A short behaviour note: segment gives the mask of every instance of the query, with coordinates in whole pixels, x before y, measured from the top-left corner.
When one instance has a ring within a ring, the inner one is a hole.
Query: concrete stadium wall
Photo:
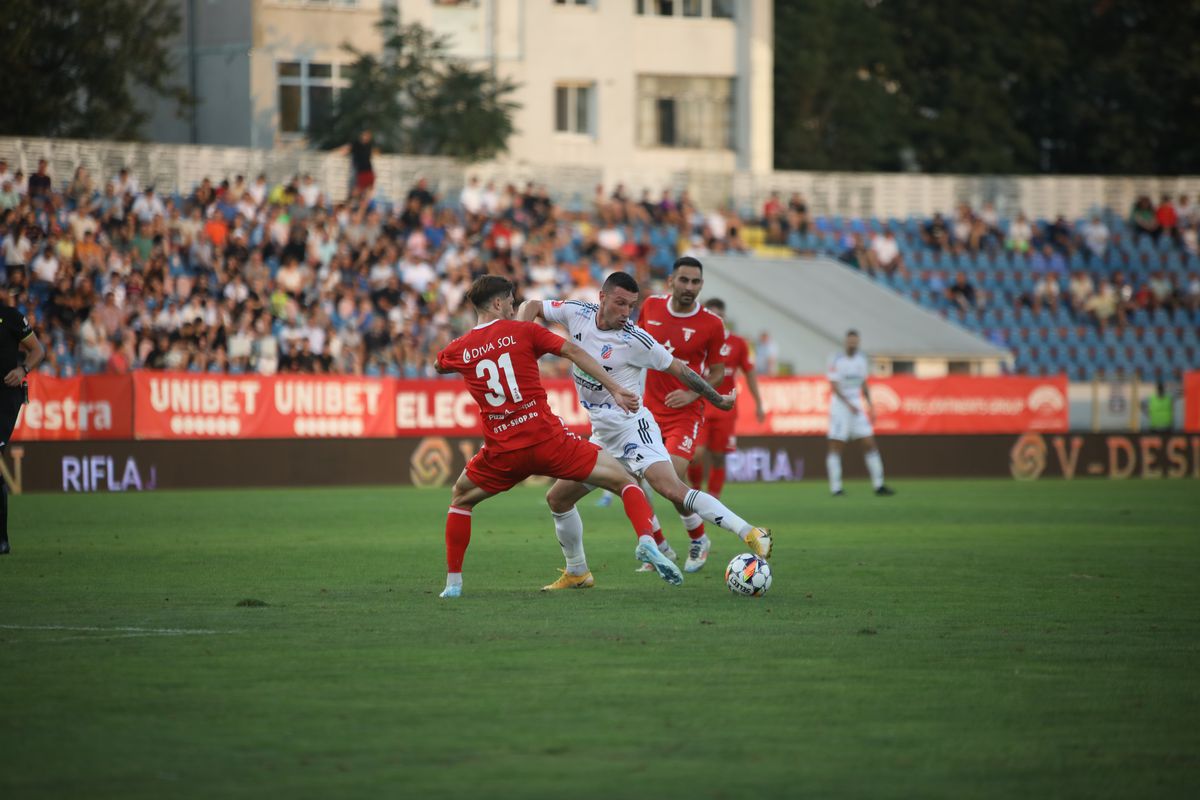
[[[481,444],[479,439],[435,437],[402,439],[54,442],[15,443],[0,461],[0,473],[12,492],[85,493],[171,489],[382,485],[449,486]],[[1200,480],[1200,434],[1140,435],[1062,434],[1028,434],[1020,435],[879,437],[890,480],[939,477],[1037,479],[1041,478],[1178,479]],[[825,440],[821,437],[746,437],[727,463],[730,482],[825,481]],[[866,472],[853,445],[844,461],[847,478],[866,478]],[[544,478],[531,482],[548,485]]]
[[[762,202],[773,189],[786,195],[796,190],[805,194],[812,214],[893,218],[928,216],[935,211],[948,212],[964,200],[976,206],[992,201],[1003,215],[1022,210],[1034,216],[1083,216],[1102,206],[1126,213],[1138,195],[1148,194],[1156,198],[1162,193],[1200,195],[1200,176],[990,176],[814,172],[715,172],[698,169],[652,169],[632,164],[606,164],[603,168],[506,160],[467,164],[440,157],[385,156],[377,159],[378,191],[389,199],[402,198],[418,174],[427,177],[443,196],[455,196],[470,174],[482,179],[523,184],[527,179],[547,186],[561,202],[589,202],[598,183],[610,190],[620,181],[630,192],[689,189],[698,202],[709,208],[724,204],[760,211]],[[40,157],[48,157],[54,179],[68,181],[76,165],[86,165],[97,178],[109,179],[122,165],[131,167],[143,183],[153,182],[161,189],[189,190],[205,176],[218,179],[240,172],[250,178],[262,170],[273,182],[308,171],[325,187],[338,193],[348,182],[347,158],[299,147],[267,149],[0,137],[0,157],[9,160],[11,170],[23,169],[28,175]]]

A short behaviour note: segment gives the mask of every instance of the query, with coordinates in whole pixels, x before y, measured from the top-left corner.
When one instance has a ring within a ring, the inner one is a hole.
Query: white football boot
[[[690,573],[699,571],[706,563],[711,546],[711,542],[708,536],[704,535],[700,539],[692,541],[689,548],[688,557],[684,565],[684,571]]]

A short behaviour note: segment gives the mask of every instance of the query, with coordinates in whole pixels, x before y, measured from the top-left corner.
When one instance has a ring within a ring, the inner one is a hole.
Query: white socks
[[[881,456],[878,450],[873,450],[864,454],[864,460],[870,475],[874,488],[878,489],[884,485],[884,471]]]
[[[695,513],[685,515],[683,514],[679,515],[682,523],[686,531],[690,531],[694,530],[702,525],[704,521],[700,515]]]
[[[826,460],[827,471],[831,492],[836,493],[842,489],[842,466],[840,454],[832,453],[828,453]]]
[[[458,573],[447,573],[446,587],[462,587],[462,572]]]
[[[561,513],[552,512],[557,537],[566,561],[567,573],[574,576],[585,575],[588,571],[583,544],[583,524],[577,508],[573,507],[567,512]]]
[[[879,489],[884,483],[884,470],[880,453],[877,449],[864,453],[864,461],[875,489]],[[836,493],[842,489],[842,463],[840,454],[828,453],[826,460],[827,470],[831,492]]]
[[[752,526],[729,509],[716,498],[711,495],[701,491],[693,489],[688,492],[683,503],[684,510],[692,514],[697,514],[705,521],[719,526],[734,533],[744,539],[747,533],[752,530]]]

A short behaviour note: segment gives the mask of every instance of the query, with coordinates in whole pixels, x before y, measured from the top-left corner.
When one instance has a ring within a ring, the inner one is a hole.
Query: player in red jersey
[[[688,469],[688,483],[697,489],[703,488],[704,468],[709,465],[708,493],[719,498],[725,482],[725,457],[736,450],[736,407],[726,411],[715,406],[706,410],[696,454]],[[738,370],[745,376],[748,389],[754,400],[756,416],[760,423],[766,418],[748,345],[743,338],[727,330],[721,353],[725,363],[725,376],[717,391],[722,394],[729,394],[734,390]],[[703,306],[725,320],[726,310],[724,301],[712,297]]]
[[[721,317],[701,307],[697,300],[704,281],[701,261],[685,255],[674,262],[670,282],[671,294],[651,296],[645,300],[639,313],[638,324],[677,358],[715,387],[723,383],[725,366],[721,351],[725,338],[725,327]],[[658,423],[679,479],[685,480],[688,466],[694,457],[701,426],[706,413],[705,404],[697,392],[684,386],[676,377],[660,372],[650,372],[645,387],[645,404]],[[711,545],[705,533],[703,519],[694,513],[680,515],[691,542],[684,570],[690,573],[699,570],[705,562]]]
[[[506,491],[532,474],[585,482],[618,493],[638,537],[637,557],[653,565],[666,581],[677,585],[683,581],[677,566],[661,554],[651,535],[653,512],[643,492],[616,459],[567,430],[561,420],[550,410],[537,363],[540,356],[549,353],[567,358],[611,392],[617,406],[632,413],[639,408],[639,398],[611,379],[598,363],[581,348],[534,323],[514,320],[513,284],[500,276],[484,276],[475,281],[467,295],[477,312],[479,325],[441,350],[435,363],[438,372],[462,374],[479,409],[486,444],[470,461],[454,485],[446,524],[447,582],[441,598],[459,597],[462,593],[462,565],[470,537],[472,509],[490,496]],[[594,583],[590,573],[567,580],[562,579],[546,588],[584,588]]]

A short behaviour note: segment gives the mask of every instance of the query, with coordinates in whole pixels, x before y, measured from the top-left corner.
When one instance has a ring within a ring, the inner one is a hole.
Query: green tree
[[[894,74],[900,59],[884,20],[864,3],[847,0],[778,0],[775,10],[776,57],[774,66],[776,163],[779,168],[822,170],[893,170],[899,168],[903,132],[904,98]]]
[[[1200,2],[1189,0],[1072,0],[1058,4],[1065,17],[1061,30],[1066,47],[1073,57],[1059,77],[1046,104],[1055,111],[1039,120],[1045,141],[1044,164],[1046,171],[1080,173],[1175,174],[1200,172],[1200,138],[1196,134],[1196,120],[1200,118],[1200,23]]]
[[[1178,174],[1200,172],[1200,138],[1194,134],[1200,108],[1200,0],[1058,0],[1044,4],[1013,0],[970,3],[959,0],[776,0],[776,159],[780,168],[833,169],[893,169],[908,165],[929,172],[1010,173]]]
[[[903,58],[900,72],[909,113],[902,126],[920,169],[935,172],[1000,173],[1037,169],[1037,133],[1020,123],[1019,97],[1012,89],[1030,74],[1036,60],[1030,53],[1047,14],[1043,4],[1029,4],[1014,0],[993,0],[988,3],[966,3],[949,0],[925,0],[913,4],[881,3],[875,12],[884,19]]]
[[[451,56],[446,39],[415,23],[403,24],[394,8],[388,7],[377,26],[383,37],[383,51],[378,54],[363,51],[346,42],[342,48],[355,58],[350,68],[350,85],[340,93],[328,117],[314,121],[309,136],[316,146],[330,149],[354,140],[363,129],[371,129],[378,147],[385,152],[450,156],[466,160],[485,159],[505,151],[514,127],[512,117],[519,106],[509,98],[517,86],[487,70],[473,69]]]
[[[168,41],[180,31],[178,4],[167,0],[74,0],[60,3],[43,0],[3,0],[0,4],[0,98],[4,98],[4,113],[0,113],[0,134],[80,138],[137,139],[148,115],[134,100],[138,88],[174,101],[181,113],[190,101],[186,90],[169,82],[175,66],[168,49]]]

